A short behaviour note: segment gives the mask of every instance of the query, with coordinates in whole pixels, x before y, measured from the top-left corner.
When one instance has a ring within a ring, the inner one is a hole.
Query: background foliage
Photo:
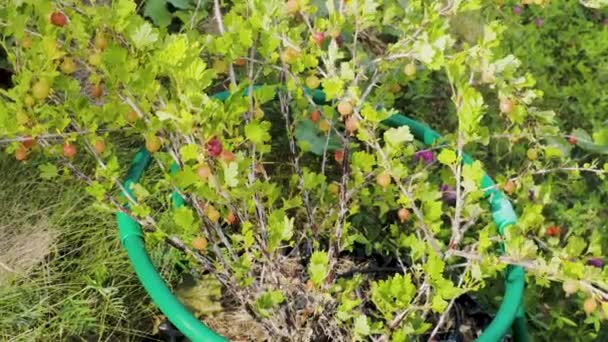
[[[2,42],[13,75],[11,86],[0,94],[0,132],[8,153],[30,165],[34,156],[45,161],[35,165],[45,183],[79,179],[104,216],[130,202],[133,215],[148,229],[147,243],[164,249],[166,239],[178,248],[160,259],[221,288],[221,309],[247,321],[250,340],[267,334],[283,338],[365,340],[373,337],[398,341],[459,333],[471,340],[484,325],[479,319],[457,320],[464,294],[475,294],[488,313],[500,302],[501,272],[510,262],[528,269],[527,310],[532,332],[540,341],[561,338],[593,342],[607,337],[601,323],[608,313],[606,271],[602,264],[606,246],[606,215],[608,129],[606,118],[607,14],[597,4],[566,1],[482,2],[368,1],[255,1],[226,3],[197,1],[150,1],[140,4],[125,0],[97,4],[23,0],[0,6]],[[507,241],[498,236],[479,187],[482,166],[499,181],[499,185],[512,199],[521,223],[508,229]],[[431,125],[447,137],[444,144],[429,148],[415,141],[407,128],[388,129],[379,123],[396,109]],[[141,144],[154,154],[155,168],[133,189],[134,199],[121,197],[122,179],[131,154]],[[324,89],[327,104],[317,106],[304,87]],[[173,210],[170,193],[177,190],[190,205]],[[463,149],[483,162],[464,167],[459,163]],[[95,331],[95,325],[66,327],[67,335]],[[205,320],[229,337],[244,334],[213,323],[213,314]],[[223,101],[210,96],[227,88],[234,94]],[[503,243],[506,255],[498,259],[499,244]],[[176,173],[168,172],[174,162],[181,167]]]

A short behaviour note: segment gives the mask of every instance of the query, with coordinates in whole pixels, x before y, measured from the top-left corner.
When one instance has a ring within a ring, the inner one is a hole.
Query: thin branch
[[[310,194],[304,187],[303,172],[300,166],[300,162],[296,147],[296,144],[292,133],[291,132],[291,124],[292,126],[290,115],[289,98],[291,94],[287,92],[286,97],[283,92],[279,92],[279,97],[281,108],[281,112],[285,121],[285,127],[292,161],[295,171],[298,176],[298,186],[302,192],[304,205],[309,225],[316,237],[317,231],[313,215],[313,211],[311,207]]]
[[[225,32],[224,24],[223,23],[223,19],[220,8],[219,0],[214,0],[214,12],[219,32],[223,35]],[[229,66],[229,74],[232,86],[236,86],[237,85],[235,73],[232,63],[230,63]]]
[[[457,159],[455,172],[456,184],[456,200],[454,217],[452,223],[451,236],[449,245],[452,249],[458,246],[462,237],[462,233],[460,230],[460,225],[461,215],[464,198],[461,188],[462,158],[464,141],[464,137],[462,132],[459,127],[457,147]]]
[[[447,307],[443,313],[440,317],[435,327],[431,333],[429,339],[430,341],[434,340],[435,335],[437,334],[447,318],[454,304],[457,297],[453,297],[450,301]],[[465,269],[461,274],[459,278],[459,282],[457,286],[459,288],[461,288],[464,281],[465,275],[467,273],[468,269],[471,265],[471,263],[467,263],[467,265]]]
[[[428,241],[435,252],[439,257],[443,257],[443,252],[442,252],[438,241],[429,229],[426,224],[424,220],[424,216],[422,212],[415,203],[415,199],[412,193],[405,188],[399,179],[395,178],[391,172],[391,176],[395,181],[402,194],[406,196],[410,201],[412,210],[419,221],[421,229],[425,235],[426,240]],[[386,169],[390,171],[390,164],[389,160],[387,156],[379,145],[380,144],[376,141],[372,139],[373,143],[367,143],[373,148],[374,148],[381,157],[385,165]]]
[[[520,260],[507,256],[498,256],[496,260],[504,264],[521,266],[527,270],[538,273],[548,280],[559,281],[572,280],[556,272],[543,268],[534,261]],[[608,290],[604,289],[608,287],[608,284],[595,281],[595,282],[584,280],[577,280],[579,287],[583,288],[592,293],[600,298],[608,298]],[[456,256],[480,262],[484,261],[485,257],[481,255],[459,250],[451,249],[446,252],[446,256]]]
[[[126,131],[126,129],[98,129],[100,130],[92,131],[87,130],[68,132],[56,134],[45,134],[34,137],[27,137],[23,136],[12,138],[0,139],[0,144],[4,144],[9,143],[27,141],[33,139],[56,140],[54,139],[60,140],[64,139],[70,135],[75,135],[80,136],[94,133],[97,134],[109,132],[115,132]]]
[[[197,2],[193,13],[191,17],[190,24],[190,30],[193,30],[196,23],[195,20],[201,4],[201,0],[197,0]]]

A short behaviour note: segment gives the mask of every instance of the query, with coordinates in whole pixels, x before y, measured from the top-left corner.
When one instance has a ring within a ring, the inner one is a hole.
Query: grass
[[[82,184],[63,180],[46,181],[39,178],[35,159],[23,165],[5,156],[0,156],[0,264],[0,341],[48,341],[52,340],[95,341],[141,341],[151,330],[155,312],[138,281],[118,240],[114,218],[111,213],[104,213],[94,207]],[[162,257],[162,253],[156,252],[157,258]]]

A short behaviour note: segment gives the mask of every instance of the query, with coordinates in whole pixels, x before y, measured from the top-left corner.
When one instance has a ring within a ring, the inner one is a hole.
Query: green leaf
[[[264,317],[270,317],[270,310],[280,304],[285,300],[284,296],[281,291],[277,290],[269,291],[262,294],[258,297],[255,303],[255,307],[258,312]]]
[[[572,145],[569,144],[567,140],[562,137],[558,136],[549,136],[551,137],[547,137],[546,141],[548,146],[554,149],[559,149],[561,157],[562,156],[569,156],[570,154],[572,149]],[[557,151],[551,151],[550,150],[549,155],[553,154],[557,154]]]
[[[456,152],[450,149],[442,149],[440,153],[438,154],[437,159],[439,162],[445,165],[449,166],[453,166],[453,165],[456,161],[457,157]]]
[[[343,93],[344,82],[340,78],[336,77],[331,78],[323,79],[322,83],[323,89],[326,95],[326,98],[328,101],[337,98],[341,97]]]
[[[150,196],[150,193],[145,187],[138,183],[134,183],[132,184],[131,185],[131,190],[137,201],[141,201]]]
[[[327,141],[327,135],[318,130],[313,122],[309,119],[305,119],[296,125],[294,135],[300,148],[307,147],[309,151],[317,155],[323,155],[324,148]],[[342,148],[342,146],[339,139],[335,133],[331,131],[327,149],[329,152],[334,151]]]
[[[308,273],[313,284],[320,285],[327,276],[329,269],[329,257],[325,251],[315,251],[311,256],[309,265],[308,269]]]
[[[587,242],[582,238],[578,236],[570,236],[570,237],[565,248],[566,253],[571,257],[575,258],[581,255],[587,246]]]
[[[544,153],[545,155],[548,159],[553,158],[559,159],[560,158],[564,155],[562,155],[562,150],[556,147],[550,146],[546,146],[544,150]]]
[[[144,8],[144,16],[149,17],[154,23],[156,25],[160,27],[166,27],[170,24],[172,19],[172,15],[167,8],[166,4],[166,0],[146,0]]]
[[[313,172],[308,169],[309,168],[304,168],[303,173],[303,175],[304,189],[308,190],[312,190],[318,188],[323,184],[324,184],[326,180],[326,176],[322,174]]]
[[[480,122],[483,116],[484,104],[483,98],[480,92],[478,92],[475,88],[468,86],[463,86],[463,88],[460,92],[462,100],[461,104],[458,108],[459,125],[461,130],[464,131],[467,138],[473,137],[477,136],[477,131],[479,130]]]
[[[355,168],[357,168],[366,173],[372,172],[372,168],[376,165],[375,155],[371,154],[364,151],[357,151],[352,154],[352,163]]]
[[[433,282],[436,282],[444,279],[443,277],[443,273],[445,266],[444,261],[434,253],[431,253],[428,258],[427,261],[424,265],[424,269]]]
[[[89,185],[85,188],[85,191],[92,196],[98,201],[102,201],[104,198],[106,191],[104,187],[98,182],[94,181]]]
[[[368,318],[365,314],[361,314],[359,315],[358,315],[354,322],[354,326],[353,331],[354,332],[356,336],[367,336],[370,334],[371,330],[368,322]]]
[[[188,144],[188,145],[181,146],[179,151],[182,159],[182,162],[186,162],[192,160],[196,160],[198,156],[198,146],[194,144]]]
[[[413,48],[416,58],[426,64],[430,64],[431,63],[436,52],[433,47],[429,42],[416,41],[414,44]]]
[[[197,183],[201,178],[193,171],[191,167],[184,167],[184,169],[179,171],[172,177],[176,184],[180,189],[184,189],[192,185]]]
[[[606,0],[579,0],[579,1],[583,6],[596,9],[600,9],[600,8],[608,6],[608,1]]]
[[[189,48],[193,48],[185,35],[181,34],[179,35],[172,35],[167,38],[164,43],[164,47],[158,52],[157,59],[160,62],[172,66],[176,66],[180,64],[187,56]],[[203,67],[202,69],[204,70],[204,63],[201,62]]]
[[[51,179],[58,176],[58,170],[56,166],[52,164],[48,163],[44,163],[46,164],[39,165],[38,168],[40,172],[40,177],[47,180]]]
[[[256,104],[261,105],[270,101],[274,99],[276,92],[276,86],[268,85],[265,85],[254,88],[254,97],[256,101]]]
[[[431,307],[433,311],[437,313],[441,313],[446,309],[448,304],[441,296],[435,295],[432,300],[432,302]]]
[[[229,165],[224,164],[223,166],[224,172],[224,183],[229,187],[235,187],[239,184],[238,171],[238,165],[237,163],[233,161],[228,164]]]
[[[257,122],[253,121],[245,126],[245,135],[247,139],[248,139],[256,145],[256,147],[261,148],[266,142],[270,141],[271,137],[269,132],[271,127],[271,123],[267,121]]]
[[[130,36],[131,39],[136,48],[141,49],[150,45],[154,43],[158,40],[158,34],[154,28],[147,22],[142,23]]]
[[[604,154],[608,154],[608,145],[600,145],[596,144],[589,134],[585,130],[581,129],[575,129],[572,134],[577,140],[576,145],[581,148],[588,151],[596,153]]]
[[[284,210],[276,210],[271,214],[269,218],[268,231],[268,250],[271,252],[277,248],[281,242],[290,240],[292,238],[295,220],[294,218],[290,218],[286,216]]]
[[[371,299],[374,304],[386,319],[392,319],[393,313],[408,307],[416,292],[416,288],[412,282],[410,274],[396,274],[396,275],[385,280],[381,280],[377,282],[372,282]]]
[[[397,146],[402,143],[405,142],[413,141],[414,137],[410,132],[409,126],[401,126],[397,128],[391,128],[384,132],[384,139],[387,144],[391,146]]]
[[[372,122],[377,123],[389,117],[390,114],[387,111],[383,110],[376,110],[371,104],[367,103],[366,103],[362,105],[361,112],[362,117],[366,120]]]
[[[595,144],[600,145],[608,145],[608,127],[607,127],[594,131],[593,136],[593,140]]]
[[[404,235],[400,237],[399,244],[402,248],[409,248],[411,252],[410,255],[413,261],[420,260],[425,254],[427,247],[424,241],[420,239],[414,234],[411,234],[406,236]]]
[[[186,10],[192,8],[191,0],[167,0],[168,3],[179,9]],[[204,8],[206,1],[202,1],[201,3],[201,7]]]
[[[183,206],[175,209],[173,215],[173,219],[177,226],[181,228],[186,231],[191,231],[194,227],[194,223],[195,221],[193,212],[189,207]]]
[[[462,177],[463,179],[462,184],[466,191],[469,192],[476,190],[480,187],[481,181],[485,173],[483,169],[482,165],[480,161],[477,160],[471,164],[463,165],[462,172]]]

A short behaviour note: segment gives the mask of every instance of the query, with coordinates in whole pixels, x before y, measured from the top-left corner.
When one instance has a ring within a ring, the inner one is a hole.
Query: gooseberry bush
[[[524,266],[532,292],[528,294],[532,332],[544,337],[547,327],[536,323],[552,316],[565,326],[578,326],[577,338],[596,340],[608,313],[608,275],[603,265],[606,242],[606,193],[605,139],[593,139],[583,131],[563,132],[553,101],[544,103],[533,74],[521,66],[525,55],[516,55],[502,41],[510,36],[510,20],[525,10],[512,11],[512,4],[453,1],[350,0],[340,1],[276,0],[227,2],[122,0],[99,2],[19,0],[0,5],[2,44],[12,68],[12,87],[1,91],[0,130],[6,153],[27,164],[35,155],[43,159],[40,176],[49,179],[78,178],[101,210],[129,212],[145,228],[147,243],[168,243],[184,254],[190,272],[215,278],[228,302],[242,308],[263,335],[274,340],[433,340],[452,330],[473,340],[485,326],[468,322],[468,329],[456,326],[454,308],[459,297],[477,293],[491,312],[500,301],[502,274],[508,265]],[[512,198],[520,220],[500,237],[479,184],[485,169],[498,180],[497,186]],[[382,122],[397,111],[431,125],[446,138],[428,147],[415,140],[407,126],[388,128]],[[139,184],[131,185],[132,196],[125,196],[124,176],[139,146],[152,155],[152,167]],[[464,150],[479,161],[463,166]],[[174,194],[181,196],[187,205],[173,207]],[[541,12],[546,1],[524,6]]]

